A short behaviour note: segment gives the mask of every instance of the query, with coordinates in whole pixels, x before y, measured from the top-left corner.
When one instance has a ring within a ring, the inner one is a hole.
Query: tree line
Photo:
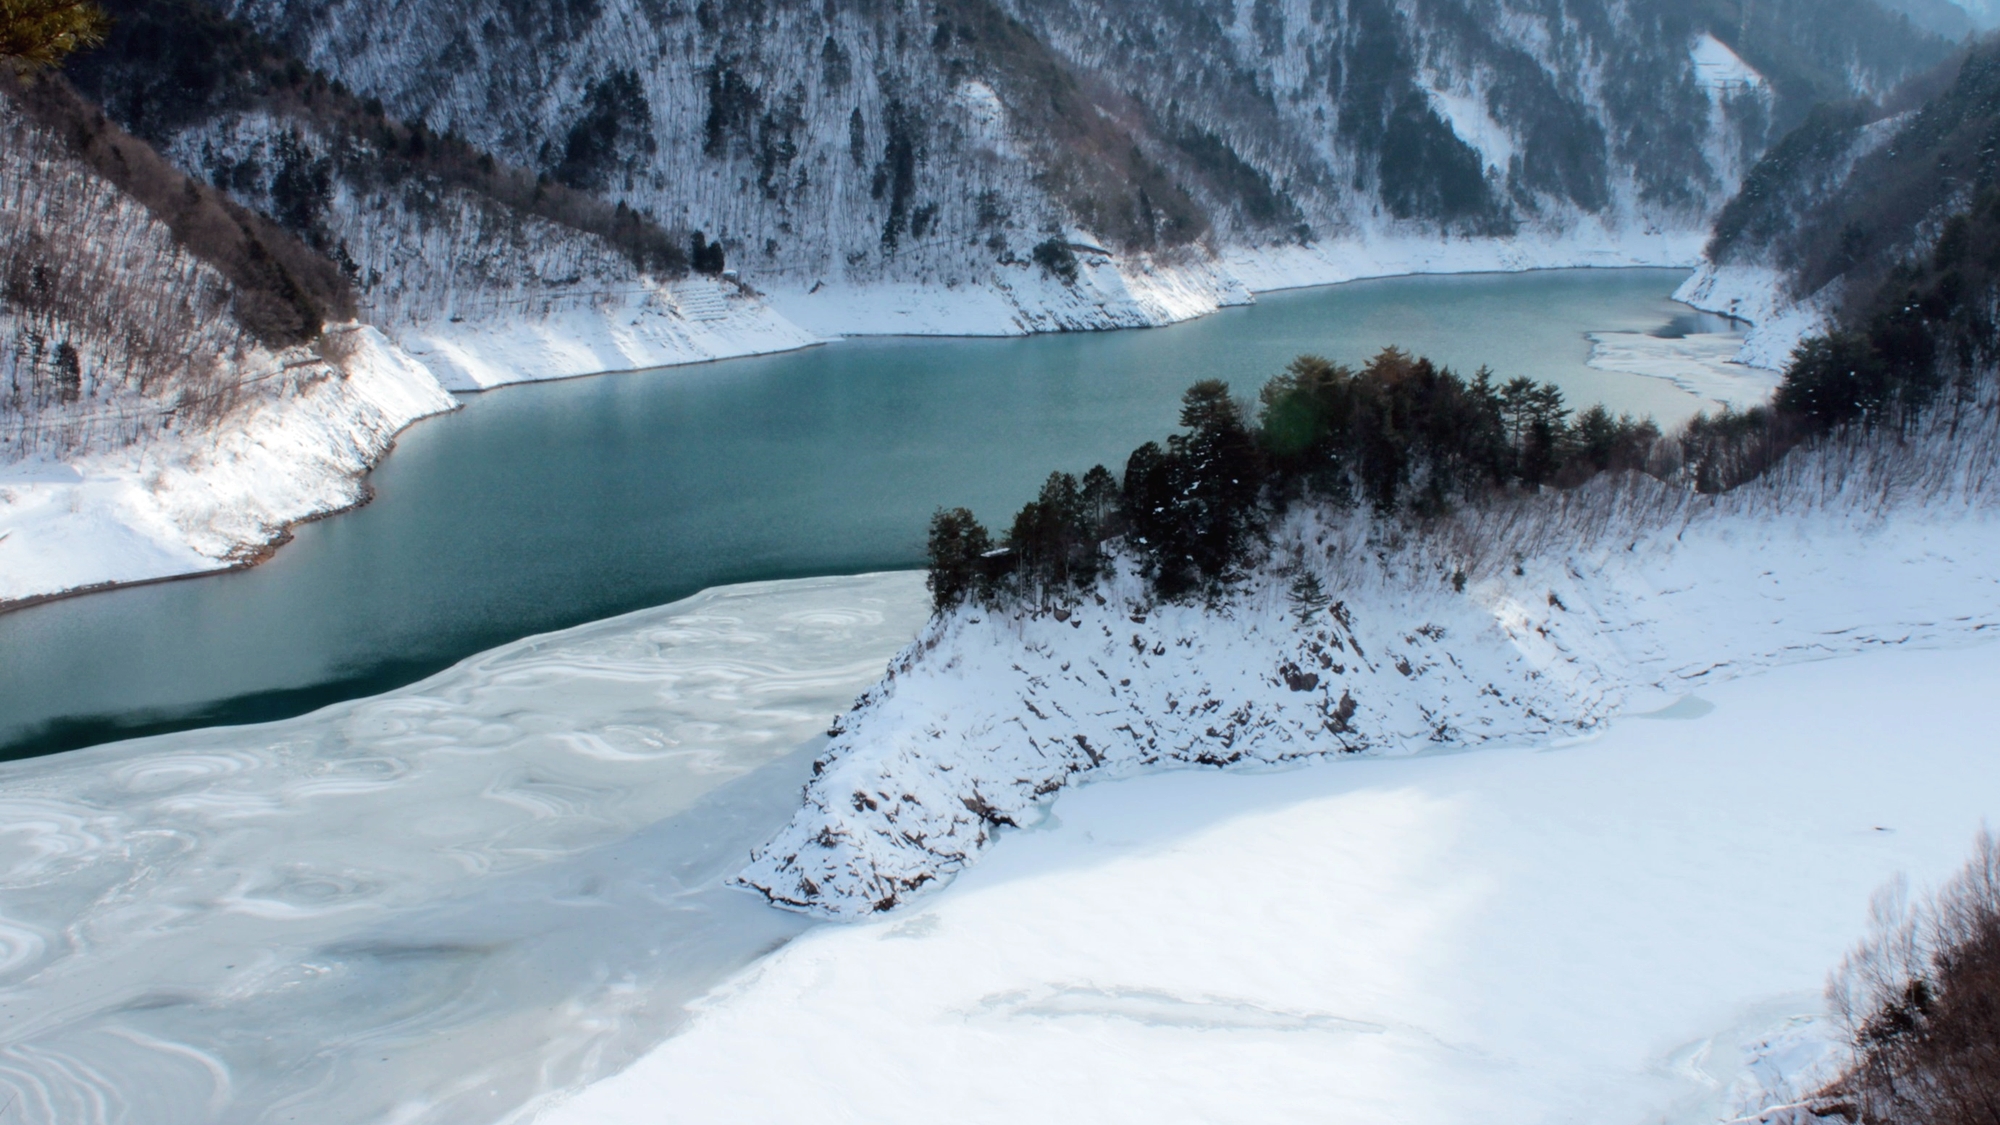
[[[1111,541],[1119,539],[1159,596],[1170,599],[1219,591],[1239,574],[1271,518],[1301,499],[1435,516],[1470,498],[1508,490],[1572,485],[1609,469],[1642,469],[1662,434],[1652,421],[1612,415],[1600,405],[1572,414],[1557,387],[1520,377],[1500,384],[1484,367],[1468,379],[1427,359],[1390,347],[1357,369],[1306,354],[1262,387],[1255,415],[1219,380],[1198,381],[1183,395],[1179,434],[1141,445],[1128,456],[1121,478],[1100,464],[1081,476],[1054,472],[997,539],[963,507],[936,512],[928,536],[931,590],[938,610],[1010,595],[1043,604],[1096,581]]]

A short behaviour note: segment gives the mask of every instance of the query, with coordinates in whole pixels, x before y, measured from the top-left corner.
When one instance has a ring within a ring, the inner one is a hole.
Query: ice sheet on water
[[[406,689],[271,725],[187,732],[0,767],[0,1102],[12,1097],[12,1122],[483,1121],[500,1119],[546,1090],[604,1073],[666,1034],[687,998],[804,927],[718,882],[793,812],[820,733],[916,631],[928,609],[919,574],[744,585],[496,649]]]

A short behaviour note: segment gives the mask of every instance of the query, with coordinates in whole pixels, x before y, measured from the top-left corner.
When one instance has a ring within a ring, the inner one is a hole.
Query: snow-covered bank
[[[1070,283],[1025,260],[999,265],[982,281],[949,284],[885,283],[854,285],[813,284],[776,289],[773,301],[788,318],[824,336],[867,335],[1007,336],[1051,332],[1164,326],[1253,300],[1249,289],[1224,263],[1196,249],[1170,255],[1112,256],[1080,235],[1073,245],[1076,278]]]
[[[2000,811],[2000,758],[1989,752],[2000,647],[1880,652],[1710,684],[1651,716],[1623,718],[1592,740],[1395,760],[1332,761],[1288,771],[1175,772],[1070,791],[945,892],[908,913],[809,933],[708,997],[689,1029],[625,1072],[540,1115],[538,1125],[634,1125],[641,1122],[998,1122],[1047,1119],[1157,1124],[1185,1122],[1716,1122],[1783,1101],[1783,1083],[1817,1059],[1827,1039],[1820,985],[1866,925],[1869,895],[1899,870],[1921,884],[1955,870],[1980,819]],[[1751,598],[1800,610],[1806,590],[1773,574]],[[1869,579],[1858,575],[1815,591],[1862,603]]]
[[[1427,746],[1514,743],[1587,733],[1641,701],[1766,667],[1893,643],[1950,640],[2000,625],[2000,514],[1994,506],[1997,427],[1943,418],[1904,446],[1892,434],[1826,450],[1798,450],[1769,476],[1721,497],[1698,497],[1636,474],[1599,480],[1569,493],[1463,512],[1418,534],[1356,514],[1298,511],[1275,531],[1271,556],[1221,608],[1154,603],[1125,567],[1079,605],[1041,614],[965,607],[936,621],[843,722],[797,818],[756,856],[741,878],[780,904],[842,918],[892,908],[970,864],[1005,826],[1032,822],[1050,794],[1083,779],[1178,765],[1274,763],[1339,752],[1409,753]],[[1318,609],[1290,593],[1309,574],[1333,601]]]
[[[33,458],[0,467],[0,604],[82,588],[229,568],[252,561],[297,522],[354,505],[366,497],[364,474],[389,450],[397,433],[414,420],[455,408],[455,403],[426,371],[370,327],[341,333],[353,346],[339,369],[290,392],[254,396],[216,427],[169,431],[138,445],[53,458]]]
[[[1378,277],[1436,273],[1517,272],[1540,269],[1656,267],[1695,267],[1701,260],[1706,231],[1610,230],[1589,219],[1587,228],[1556,235],[1533,231],[1514,238],[1437,237],[1385,232],[1315,243],[1225,247],[1220,255],[1223,266],[1252,293],[1332,284]]]
[[[688,364],[794,350],[821,342],[821,338],[789,321],[765,300],[699,277],[662,285],[648,281],[540,316],[495,314],[476,320],[432,320],[398,331],[397,343],[432,372],[442,386],[455,391],[482,390],[506,384]]]
[[[0,765],[0,1068],[0,1120],[31,1125],[273,1121],[450,1125],[498,1120],[537,1095],[604,1075],[653,1045],[683,1018],[682,1005],[801,925],[720,884],[791,811],[825,725],[917,630],[927,610],[920,573],[743,585],[491,650],[416,685],[270,725],[192,731]]]
[[[1794,349],[1805,337],[1826,331],[1832,324],[1831,310],[1838,298],[1838,284],[1801,301],[1788,297],[1789,281],[1781,271],[1767,266],[1702,262],[1694,274],[1675,291],[1673,299],[1702,310],[1750,322],[1751,327],[1733,358],[1734,363],[1775,370],[1784,369]]]

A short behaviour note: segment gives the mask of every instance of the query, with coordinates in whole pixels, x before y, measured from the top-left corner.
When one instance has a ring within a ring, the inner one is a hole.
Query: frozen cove
[[[1992,732],[2000,722],[2000,646],[1887,652],[1789,667],[1710,687],[1585,741],[1410,758],[1325,761],[1291,770],[1159,773],[1070,791],[941,894],[876,921],[815,929],[704,1000],[689,1029],[623,1073],[538,1116],[538,1125],[633,1125],[656,1122],[1307,1122],[1715,1122],[1783,1102],[1827,1060],[1820,990],[1828,971],[1864,930],[1871,891],[1900,871],[1920,884],[1951,872],[2000,789]]]

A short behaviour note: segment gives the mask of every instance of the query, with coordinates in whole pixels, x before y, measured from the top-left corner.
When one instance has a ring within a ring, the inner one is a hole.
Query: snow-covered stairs
[[[684,318],[693,321],[713,321],[727,319],[729,311],[720,287],[713,282],[703,279],[691,279],[673,284],[670,289],[675,306]]]

